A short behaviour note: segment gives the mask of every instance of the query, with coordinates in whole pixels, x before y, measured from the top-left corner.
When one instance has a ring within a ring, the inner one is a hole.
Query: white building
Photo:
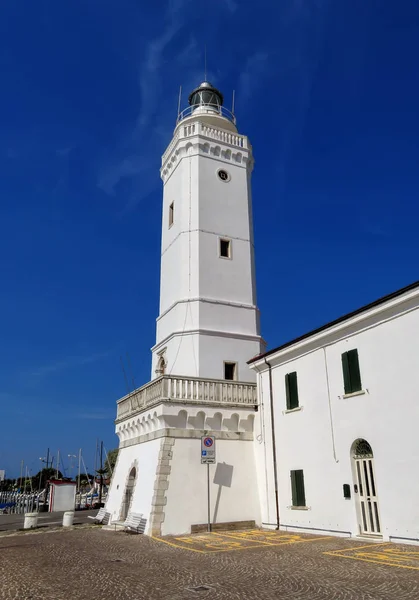
[[[162,158],[163,202],[160,310],[152,356],[151,381],[118,401],[116,428],[121,446],[106,505],[113,523],[122,521],[130,511],[144,514],[146,533],[153,535],[188,533],[206,524],[209,516],[212,524],[254,524],[265,527],[401,541],[419,541],[419,479],[415,474],[419,465],[418,404],[419,374],[416,363],[419,355],[419,282],[265,354],[256,304],[251,196],[252,149],[248,139],[237,131],[234,116],[223,108],[222,94],[206,82],[189,95],[189,108],[180,114],[172,139]],[[216,465],[210,465],[208,512],[207,467],[201,464],[201,436],[216,436]]]
[[[160,309],[157,321],[156,345],[152,348],[152,367],[151,382],[118,401],[116,431],[120,440],[120,451],[106,506],[112,521],[122,521],[129,511],[142,513],[147,521],[145,533],[160,534],[190,532],[192,526],[207,523],[207,469],[201,462],[201,436],[210,432],[217,436],[216,448],[218,464],[210,468],[210,518],[214,522],[259,520],[259,500],[254,474],[253,430],[256,402],[255,373],[248,368],[247,360],[264,350],[256,304],[251,196],[252,148],[247,137],[238,133],[233,115],[223,107],[222,94],[205,81],[189,97],[189,108],[179,115],[173,137],[162,158],[163,202]]]
[[[281,529],[333,533],[338,535],[371,536],[388,541],[419,542],[419,433],[419,370],[417,365],[419,354],[419,286],[418,282],[251,361],[251,368],[258,373],[258,390],[259,410],[255,427],[255,448],[262,523],[274,528],[279,523]]]

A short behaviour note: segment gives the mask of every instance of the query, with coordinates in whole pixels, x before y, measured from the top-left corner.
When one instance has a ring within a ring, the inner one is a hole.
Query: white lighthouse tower
[[[259,504],[256,490],[253,448],[253,421],[257,403],[255,375],[246,364],[249,359],[263,351],[256,297],[251,193],[252,149],[247,137],[238,133],[234,115],[224,108],[222,93],[205,81],[189,95],[189,107],[179,114],[173,137],[162,158],[163,202],[161,258],[160,312],[157,322],[156,344],[152,349],[152,370],[150,382],[118,401],[116,429],[120,442],[120,451],[106,506],[113,522],[123,522],[130,512],[143,514],[145,533],[156,535],[187,533],[206,523],[209,514],[214,523],[259,522]],[[201,463],[201,437],[207,434],[216,437],[217,464],[212,466],[210,485],[210,507],[207,506],[206,469]]]
[[[152,378],[164,372],[198,377],[252,381],[254,376],[245,363],[262,349],[256,303],[251,195],[252,149],[247,137],[238,134],[233,115],[222,106],[223,100],[221,93],[205,81],[189,95],[189,107],[180,114],[173,138],[162,158],[161,174],[164,186],[163,199],[160,315],[157,321],[157,337],[153,352]]]

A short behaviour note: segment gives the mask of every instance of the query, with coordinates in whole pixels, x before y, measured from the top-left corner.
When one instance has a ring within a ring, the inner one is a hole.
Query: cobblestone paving
[[[121,600],[172,600],[202,598],[229,600],[319,599],[354,600],[385,599],[398,600],[419,598],[419,552],[417,547],[385,544],[369,544],[343,539],[266,532],[215,534],[156,540],[143,536],[88,527],[71,530],[34,532],[0,537],[0,600]],[[199,586],[212,588],[191,591]]]

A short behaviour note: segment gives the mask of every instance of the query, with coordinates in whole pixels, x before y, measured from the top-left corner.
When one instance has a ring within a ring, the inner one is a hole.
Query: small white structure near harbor
[[[48,512],[73,511],[75,506],[76,483],[74,482],[63,480],[49,480]]]
[[[163,202],[160,311],[152,357],[151,381],[118,401],[116,427],[120,449],[106,504],[111,523],[124,521],[129,512],[141,513],[146,521],[145,534],[160,535],[188,533],[206,525],[208,518],[207,468],[201,464],[201,437],[208,434],[216,438],[216,465],[210,465],[209,516],[212,524],[258,525],[264,527],[391,540],[419,542],[419,482],[414,475],[419,467],[418,404],[419,374],[416,364],[419,353],[419,282],[267,353],[261,337],[256,297],[251,197],[252,149],[248,138],[238,133],[234,116],[224,109],[222,94],[206,81],[189,95],[189,108],[179,115],[174,135],[162,158]]]

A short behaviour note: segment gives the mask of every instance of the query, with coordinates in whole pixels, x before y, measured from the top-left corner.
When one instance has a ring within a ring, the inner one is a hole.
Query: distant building
[[[242,526],[255,524],[263,527],[390,540],[419,542],[419,483],[415,474],[419,466],[419,403],[417,398],[419,386],[419,282],[267,353],[260,332],[256,295],[251,194],[252,148],[248,138],[238,132],[234,116],[223,108],[223,95],[206,81],[189,95],[189,108],[179,115],[173,137],[162,158],[163,200],[160,305],[155,345],[152,349],[152,381],[117,401],[116,432],[120,439],[119,452],[106,503],[111,522],[123,522],[129,512],[142,513],[146,532],[152,535],[183,534],[212,523]],[[216,437],[216,464],[209,466],[209,509],[205,452],[201,439],[204,435]]]
[[[5,480],[5,470],[0,470],[0,482]]]

